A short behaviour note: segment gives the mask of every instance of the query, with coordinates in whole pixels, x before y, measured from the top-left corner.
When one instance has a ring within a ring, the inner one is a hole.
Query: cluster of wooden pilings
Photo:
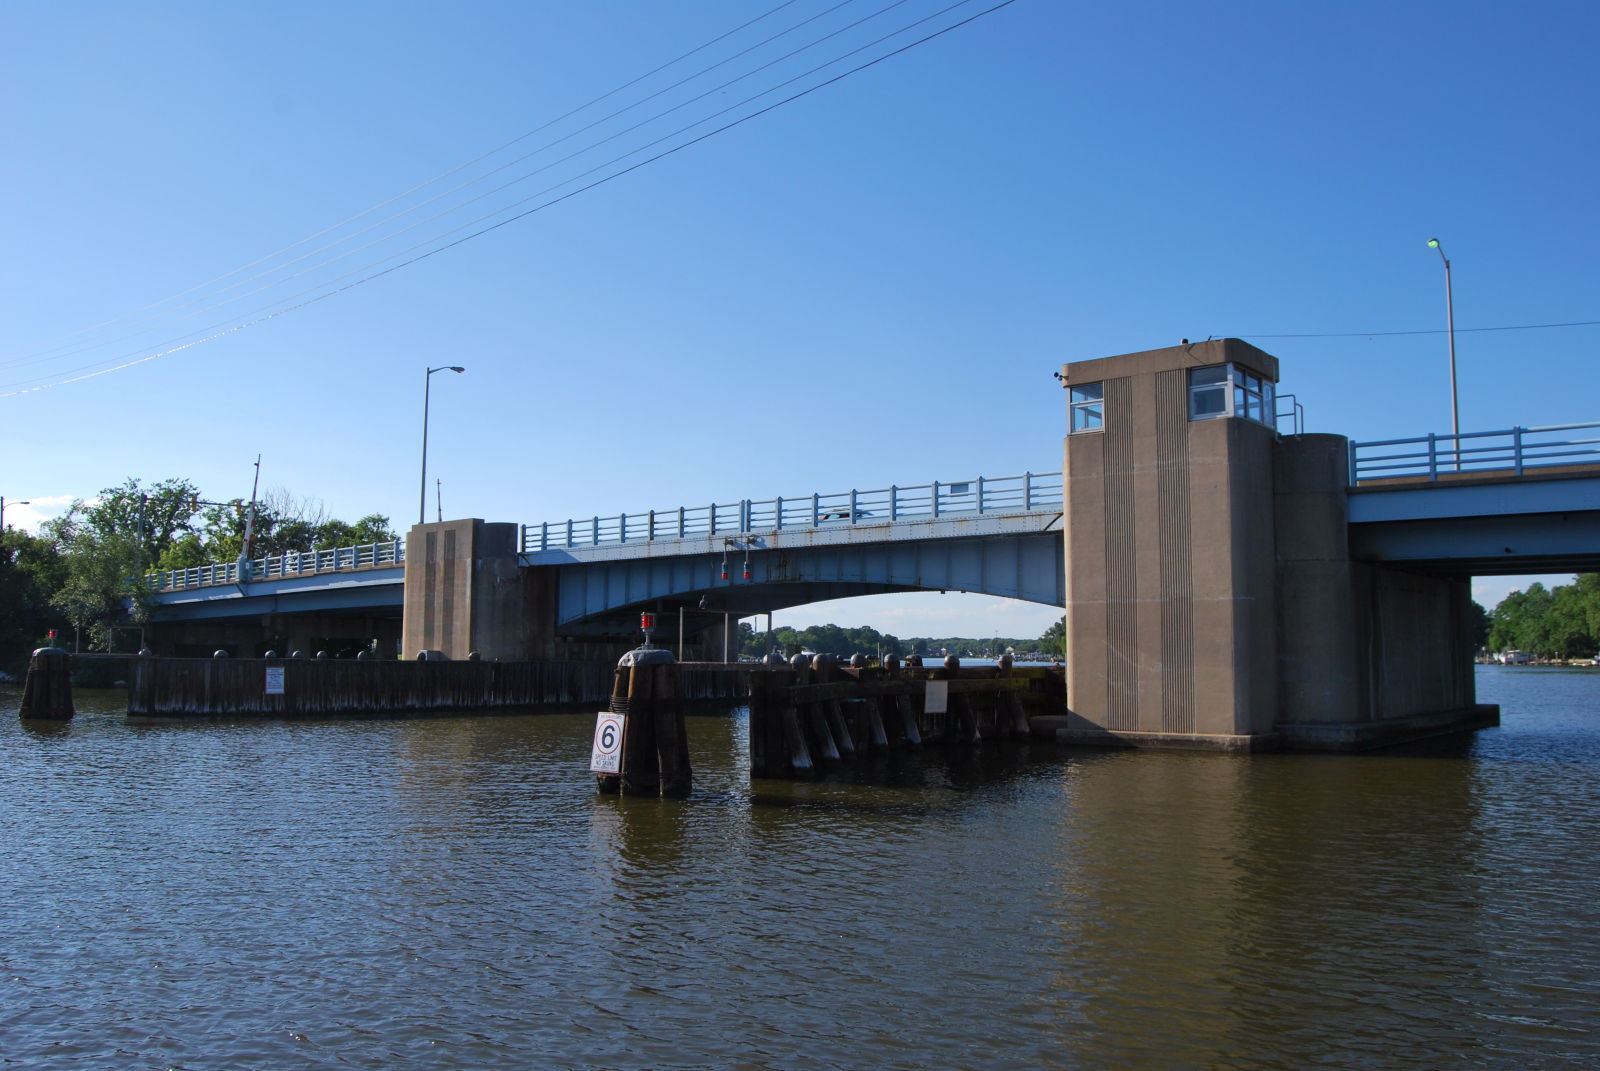
[[[625,654],[616,667],[609,707],[611,713],[624,715],[619,774],[597,774],[597,787],[601,793],[682,798],[688,796],[693,785],[684,715],[683,683],[680,668],[670,651],[658,648],[642,648]]]
[[[842,666],[826,655],[807,662],[798,656],[789,667],[751,674],[749,707],[752,777],[805,780],[848,768],[858,760],[912,751],[930,743],[969,750],[981,747],[985,740],[1029,737],[1031,727],[1021,699],[1032,683],[1003,660],[1001,666],[962,669],[957,659],[949,658],[939,667],[923,667],[917,658],[905,666],[890,658],[883,667]]]

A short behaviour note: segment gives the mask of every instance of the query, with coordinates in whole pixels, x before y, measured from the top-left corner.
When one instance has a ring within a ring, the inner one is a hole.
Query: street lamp
[[[460,374],[466,370],[460,366],[440,366],[436,368],[428,368],[425,377],[425,394],[422,445],[421,486],[419,498],[419,525],[425,523],[427,444],[429,404],[429,393],[431,385],[431,376],[438,371],[447,370]]]
[[[1455,456],[1456,468],[1460,468],[1460,452],[1455,340],[1453,322],[1453,304],[1450,260],[1445,256],[1438,238],[1428,239],[1427,245],[1439,253],[1445,272],[1447,307],[1447,333],[1448,337],[1453,444]]]
[[[4,516],[5,500],[4,496],[0,496],[0,533],[4,532]],[[17,504],[26,505],[31,504],[30,500],[14,500],[13,504]]]

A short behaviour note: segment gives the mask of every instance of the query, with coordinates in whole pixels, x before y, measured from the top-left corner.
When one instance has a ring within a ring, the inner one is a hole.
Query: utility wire
[[[121,370],[206,343],[317,303],[463,244],[612,181],[709,139],[913,49],[1013,4],[1015,0],[1002,1],[917,39],[688,140],[509,217],[390,266],[288,306],[198,338],[172,345],[168,348],[124,361],[111,367],[97,368],[94,363],[67,372],[69,377],[49,383],[0,393],[0,397],[8,397],[76,382]],[[905,27],[874,42],[846,53],[808,72],[755,95],[706,119],[702,119],[650,144],[654,145],[700,125],[719,115],[769,94],[775,89],[810,75],[905,31]],[[966,4],[969,0],[959,1],[912,24],[919,25]],[[644,149],[635,149],[610,162],[618,162]],[[609,165],[604,164],[582,174],[586,175]],[[492,213],[475,223],[499,213]],[[568,179],[563,185],[576,179]]]
[[[426,246],[431,242],[441,240],[504,212],[509,211],[518,206],[545,194],[558,189],[562,186],[579,180],[627,157],[644,151],[664,141],[717,117],[763,96],[775,91],[785,85],[790,84],[836,63],[850,56],[891,38],[952,9],[970,2],[972,0],[958,0],[958,2],[941,11],[925,17],[884,36],[876,41],[836,57],[816,67],[802,75],[793,78],[755,94],[736,104],[730,106],[685,126],[662,138],[658,138],[610,160],[590,168],[533,194],[503,206],[496,210],[462,224],[455,228],[379,259],[379,260],[332,278],[324,280],[308,289],[285,296],[277,300],[250,310],[233,314],[220,322],[212,324],[161,342],[152,344],[157,346],[164,346],[170,344],[175,344],[188,338],[195,333],[205,333],[217,328],[224,327],[238,317],[249,318],[272,309],[278,304],[284,302],[293,302],[298,298],[322,288],[360,275],[361,273],[386,262],[406,255]],[[443,217],[504,190],[520,181],[574,159],[593,149],[612,141],[624,134],[634,131],[687,105],[730,86],[772,65],[770,62],[757,69],[723,83],[719,86],[690,100],[657,113],[649,119],[630,127],[623,131],[592,143],[584,149],[574,152],[552,164],[546,165],[482,194],[476,196],[438,213],[368,242],[361,246],[325,259],[289,276],[256,287],[251,290],[233,297],[224,299],[220,298],[220,293],[225,293],[229,289],[234,289],[238,284],[208,298],[203,300],[210,302],[191,311],[202,313],[215,310],[240,301],[247,297],[278,286],[316,271],[329,267],[338,262],[363,251],[397,238],[410,231],[415,230],[429,222]],[[120,338],[107,339],[85,344],[57,355],[61,358],[85,352],[89,350],[98,349],[124,341],[131,341],[132,336],[124,336]],[[793,50],[780,59],[790,58],[829,40],[844,31],[839,30],[819,38],[808,45]],[[906,0],[894,0],[894,2],[871,15],[857,21],[844,29],[853,28],[906,2]],[[766,39],[762,44],[769,43],[815,20],[818,15],[799,23]],[[119,359],[113,357],[83,365],[73,369],[68,372],[79,372],[95,367],[99,364]],[[22,364],[33,363],[30,359],[23,358],[7,362],[0,362],[0,368],[11,367]],[[298,260],[282,266],[257,275],[253,279],[261,279],[272,275],[297,262]],[[338,240],[324,247],[318,252],[323,252],[335,248],[357,236],[349,236]],[[19,381],[24,383],[41,381],[59,373],[47,373],[28,380]],[[844,3],[837,4],[823,12],[823,15],[837,10],[853,0],[845,0]],[[422,204],[390,217],[391,220],[396,219],[420,208]],[[696,74],[686,81],[724,64],[716,63]],[[619,115],[628,110],[635,105],[622,109],[612,115]],[[140,346],[141,350],[148,348],[151,344],[147,343]],[[564,137],[551,144],[558,144],[567,138]],[[473,182],[480,181],[483,176]],[[191,307],[196,303],[190,302]],[[503,168],[498,168],[494,170],[503,170]]]
[[[297,249],[448,178],[610,98],[662,72],[793,5],[799,0],[785,0],[775,7],[616,87],[499,145],[386,199],[276,251],[265,255],[171,296],[147,304],[129,312],[42,343],[46,347],[119,323],[174,302]],[[751,47],[757,49],[799,27],[791,27]],[[813,21],[855,0],[845,0],[840,4],[805,21]],[[46,348],[35,355],[46,355],[55,351]],[[704,70],[713,69],[729,61],[725,60]],[[693,80],[703,70],[685,80]],[[646,101],[660,94],[652,94]],[[636,107],[641,101],[629,106]]]
[[[1446,334],[1449,328],[1420,330],[1289,334],[1239,334],[1232,336],[1243,339],[1300,339],[1362,337],[1387,337]],[[1514,331],[1591,326],[1600,325],[1600,321],[1579,321],[1575,322],[1462,328],[1454,328],[1455,333],[1472,333]]]
[[[593,143],[584,149],[564,157],[556,162],[534,170],[489,191],[464,201],[420,221],[377,238],[363,245],[335,256],[329,257],[310,265],[302,270],[256,287],[241,294],[228,298],[222,297],[227,293],[251,282],[262,280],[281,273],[296,264],[336,248],[388,223],[419,210],[424,207],[456,192],[482,181],[488,177],[511,166],[509,163],[493,169],[486,173],[458,186],[454,189],[394,214],[384,220],[372,225],[353,235],[347,235],[325,245],[320,248],[288,262],[258,273],[250,278],[226,287],[203,298],[199,298],[184,305],[181,309],[186,309],[191,313],[203,313],[224,307],[242,300],[252,295],[284,284],[293,280],[331,266],[339,261],[362,251],[392,240],[433,220],[460,210],[471,204],[484,199],[507,188],[515,183],[571,160],[627,133],[640,128],[648,124],[711,94],[752,76],[780,61],[792,57],[817,46],[831,39],[848,30],[852,29],[901,5],[908,0],[895,0],[893,2],[870,15],[856,21],[841,29],[825,35],[813,41],[808,45],[795,49],[776,60],[768,63],[724,83],[716,89],[701,94],[694,98],[659,112],[649,119],[630,127],[623,131]],[[768,37],[756,45],[743,50],[732,57],[719,61],[668,87],[668,91],[704,75],[717,68],[758,48],[762,47],[803,27],[826,15],[831,14],[855,0],[841,0],[841,2],[833,5],[816,15],[806,18],[795,24]],[[66,357],[96,349],[100,349],[133,339],[141,331],[131,335],[125,334],[119,337],[87,341],[71,347],[61,347],[56,351],[54,356],[46,357],[38,355],[16,358],[10,361],[0,362],[0,368],[13,367],[38,361],[48,361]],[[541,147],[517,159],[514,163],[528,158],[569,139],[579,133],[635,108],[644,103],[661,95],[665,90],[649,95],[621,109],[602,119],[598,120]],[[972,0],[958,0],[958,2],[950,7],[901,28],[897,33],[903,32],[932,18],[956,7],[962,6]],[[325,281],[318,286],[326,286],[352,276],[377,265],[373,264],[363,268],[358,268],[351,272]],[[479,219],[491,218],[498,212],[508,211],[520,204],[526,203],[530,198],[524,198],[493,212]],[[845,53],[813,70],[819,70],[831,64],[839,61],[862,50],[861,48]],[[413,246],[375,262],[380,264],[387,260],[404,255],[421,246]],[[272,308],[270,304],[264,307],[233,315],[247,317],[257,312]],[[593,173],[596,168],[592,168],[566,180],[566,182],[576,181],[586,175]],[[785,85],[792,83],[795,79],[791,79],[766,90],[767,94]],[[661,138],[638,148],[634,152],[643,151],[653,145],[658,144]],[[722,114],[731,109],[724,109],[699,121],[706,122],[718,115]],[[293,301],[299,293],[280,299],[284,301]],[[457,228],[437,237],[444,238],[462,228]],[[654,69],[658,72],[673,64],[669,63]],[[567,112],[567,117],[584,109],[580,108]],[[641,76],[641,79],[635,79],[627,85],[635,84],[643,78],[649,76]],[[473,220],[461,226],[471,226],[479,220]],[[883,38],[879,38],[879,42],[896,35],[892,33]],[[49,374],[36,377],[33,381],[47,378]],[[146,317],[142,322],[147,323],[151,322],[152,318]],[[155,319],[166,319],[171,317],[164,315]],[[87,366],[82,366],[74,371],[93,366],[92,364]],[[716,40],[725,39],[729,34],[725,34]],[[491,154],[481,154],[479,159]],[[331,228],[320,233],[325,233],[336,228]],[[769,15],[782,8],[775,8]],[[210,328],[202,328],[198,331],[206,331]],[[150,344],[146,343],[140,347],[144,348]],[[746,23],[745,26],[751,25],[755,19],[750,23]],[[755,94],[756,98],[764,94]],[[213,327],[222,326],[214,323]],[[693,51],[684,55],[692,55]],[[303,245],[304,241],[296,244]],[[115,360],[115,357],[107,360]],[[558,182],[557,187],[562,184]],[[532,197],[540,196],[536,194]]]
[[[312,264],[303,269],[228,298],[222,298],[228,291],[249,283],[268,278],[318,254],[327,252],[452,194],[462,191],[492,175],[541,152],[622,114],[668,90],[663,90],[591,123],[546,145],[427,200],[381,220],[360,231],[330,243],[277,267],[268,270],[200,300],[210,302],[195,308],[198,302],[192,302],[186,307],[201,313],[212,311],[235,303],[253,295],[285,284],[385,243],[504,191],[525,180],[574,160],[602,146],[641,129],[662,118],[751,77],[775,65],[816,47],[903,4],[908,0],[895,1],[875,12],[766,63],[677,104],[556,160],[451,206],[363,244]],[[388,260],[403,256],[436,241],[502,213],[611,165],[707,122],[839,62],[965,4],[972,0],[959,0],[955,4],[900,28],[867,44],[835,57],[804,73],[777,84],[676,130],[669,134],[646,143],[620,156],[611,159],[484,215],[468,221],[457,227],[348,273],[324,281],[312,290],[356,275]],[[846,0],[824,12],[764,41],[763,46],[853,1]],[[66,356],[114,344],[125,339],[112,339],[86,345],[62,354]],[[667,88],[676,88],[728,62],[721,61]],[[270,304],[238,315],[249,316],[272,307]],[[310,291],[302,291],[281,299],[289,302]],[[0,364],[0,368],[28,362],[24,359]],[[223,324],[215,324],[198,330],[205,331]],[[738,55],[743,55],[758,46],[753,46]]]

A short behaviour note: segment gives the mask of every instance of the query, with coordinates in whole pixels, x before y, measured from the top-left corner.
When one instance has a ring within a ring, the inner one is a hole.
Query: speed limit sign
[[[599,712],[597,718],[591,762],[591,772],[616,774],[620,772],[620,765],[624,718],[623,714],[608,712]]]

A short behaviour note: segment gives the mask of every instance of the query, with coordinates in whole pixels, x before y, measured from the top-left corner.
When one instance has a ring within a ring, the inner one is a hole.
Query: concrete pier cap
[[[1280,436],[1275,426],[1278,359],[1238,339],[1221,339],[1066,364],[1061,373],[1069,404],[1063,461],[1068,717],[1059,735],[1077,743],[1245,751],[1283,748],[1348,750],[1493,723],[1473,698],[1465,577],[1416,574],[1350,559],[1344,436]]]

